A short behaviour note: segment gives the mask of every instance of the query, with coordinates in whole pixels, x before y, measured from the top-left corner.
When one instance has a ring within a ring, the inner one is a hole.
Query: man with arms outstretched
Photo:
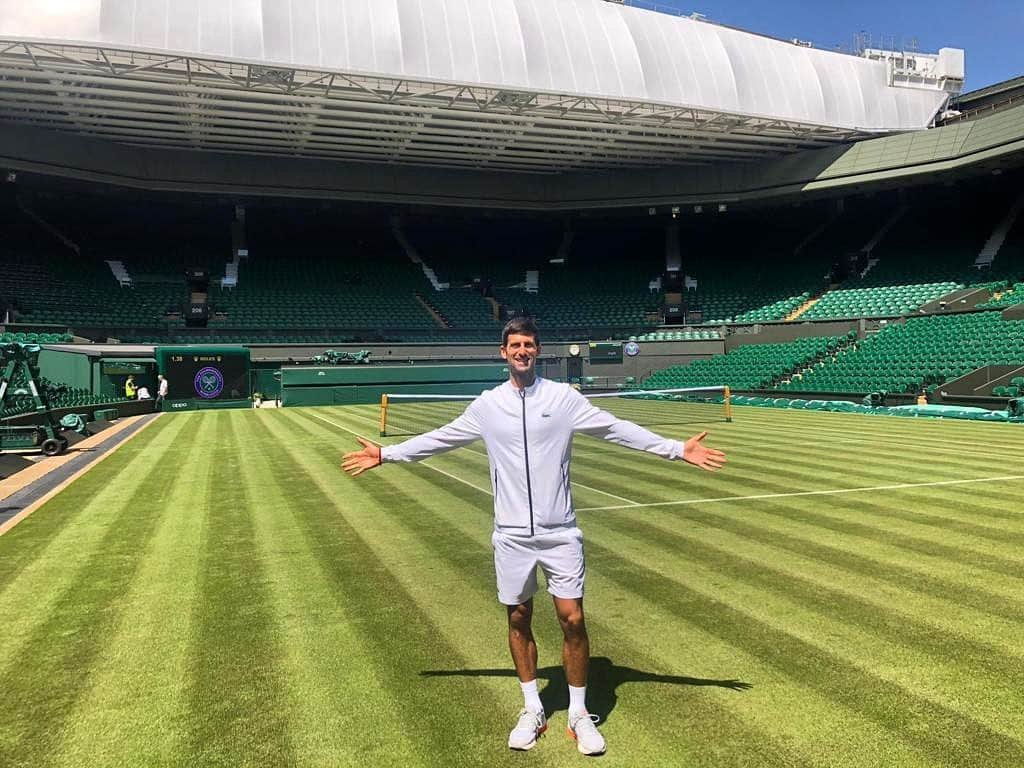
[[[607,747],[584,703],[590,647],[583,612],[585,568],[582,535],[576,524],[570,486],[570,462],[573,433],[580,432],[672,460],[682,460],[705,470],[715,471],[726,462],[723,452],[703,446],[704,432],[683,443],[664,438],[598,408],[570,386],[538,378],[535,363],[540,351],[539,331],[531,319],[515,318],[504,327],[500,352],[509,365],[510,381],[484,393],[467,407],[464,413],[446,426],[395,445],[382,447],[360,438],[362,450],[345,454],[342,467],[354,477],[385,462],[417,461],[483,439],[487,451],[494,497],[495,530],[492,536],[499,601],[507,607],[510,650],[524,696],[524,706],[507,742],[512,749],[529,750],[548,726],[537,688],[537,648],[532,632],[533,597],[538,588],[536,568],[543,570],[564,638],[562,656],[569,688],[569,732],[582,754],[602,754]]]

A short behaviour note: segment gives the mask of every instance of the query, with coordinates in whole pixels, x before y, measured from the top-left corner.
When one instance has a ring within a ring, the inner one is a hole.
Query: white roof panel
[[[57,40],[261,61],[298,68],[336,69],[347,72],[564,94],[658,103],[862,131],[893,131],[925,128],[944,104],[945,93],[888,87],[884,63],[807,48],[718,25],[595,0],[231,0],[85,0],[39,4],[15,0],[0,0],[0,37]]]

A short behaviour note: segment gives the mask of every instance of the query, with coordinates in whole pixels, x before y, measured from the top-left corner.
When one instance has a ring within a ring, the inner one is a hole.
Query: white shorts
[[[538,589],[537,568],[543,570],[547,583],[547,591],[555,597],[573,599],[582,597],[584,592],[585,563],[582,533],[577,526],[526,537],[513,536],[496,531],[492,535],[499,602],[506,605],[517,605],[531,599]]]

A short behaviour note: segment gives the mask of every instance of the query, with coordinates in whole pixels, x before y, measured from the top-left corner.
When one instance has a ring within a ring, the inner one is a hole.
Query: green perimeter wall
[[[282,367],[281,402],[284,407],[347,404],[379,403],[382,394],[449,394],[476,395],[508,379],[508,366],[503,364],[382,366],[364,365],[313,367]]]
[[[41,376],[56,383],[65,384],[71,387],[86,389],[94,393],[93,364],[87,355],[48,349],[43,348],[39,355],[39,371]]]
[[[250,369],[251,383],[251,391],[261,393],[265,399],[273,400],[279,397],[281,389],[280,379],[275,376],[282,368],[280,363],[257,363],[253,362]]]
[[[111,366],[123,367],[127,365],[131,368],[137,385],[148,387],[153,394],[156,387],[156,364],[152,356],[122,357],[98,357],[81,352],[76,352],[43,348],[39,356],[40,375],[51,381],[78,389],[84,389],[95,395],[123,395],[127,373],[107,373]]]

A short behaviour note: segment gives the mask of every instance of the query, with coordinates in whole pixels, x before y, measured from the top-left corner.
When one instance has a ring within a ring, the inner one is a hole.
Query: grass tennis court
[[[481,444],[414,465],[388,466],[355,481],[338,470],[338,454],[355,446],[351,431],[375,438],[376,408],[362,407],[190,413],[165,416],[0,539],[0,766],[577,765],[584,760],[564,734],[566,697],[559,665],[560,632],[546,602],[539,603],[535,625],[551,729],[531,753],[509,753],[504,743],[522,700],[505,646],[504,613],[494,598],[488,470]],[[603,764],[629,766],[1024,766],[1024,464],[1024,428],[1015,426],[740,408],[733,423],[712,423],[709,444],[729,451],[729,466],[715,476],[587,438],[577,438],[572,479],[588,556],[588,617],[594,657],[588,698],[610,746]],[[649,424],[673,421],[672,402],[614,403],[612,407]],[[700,426],[672,427],[684,438]]]

